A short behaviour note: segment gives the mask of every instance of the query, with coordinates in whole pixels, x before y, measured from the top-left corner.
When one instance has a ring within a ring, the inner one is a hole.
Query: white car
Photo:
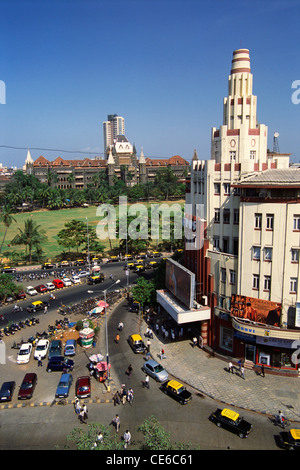
[[[63,278],[62,281],[63,279],[64,286],[71,286],[72,284],[70,279],[68,278]]]
[[[32,344],[30,343],[23,343],[21,346],[17,356],[17,364],[25,364],[29,362],[31,353],[32,351]]]
[[[81,278],[82,277],[87,277],[89,275],[89,271],[83,271],[79,272],[78,276]]]
[[[78,284],[82,282],[81,281],[79,277],[80,276],[73,276],[71,279],[71,280],[74,284]]]
[[[53,283],[49,282],[50,283],[46,283],[45,285],[48,290],[52,290],[55,289],[55,285]]]
[[[29,286],[27,287],[26,288],[26,293],[31,296],[35,295],[39,294],[38,293],[34,287],[30,286]]]
[[[40,339],[37,344],[34,354],[34,359],[39,359],[39,356],[41,359],[45,359],[46,356],[48,351],[49,345],[49,340],[45,339]]]

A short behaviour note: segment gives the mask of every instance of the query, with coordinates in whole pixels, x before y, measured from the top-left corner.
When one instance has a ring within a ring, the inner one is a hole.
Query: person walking
[[[229,372],[233,373],[233,365],[231,361],[230,361],[228,365],[228,372],[231,373]]]
[[[118,330],[121,332],[123,329],[124,324],[122,323],[124,322],[120,321],[118,326]]]
[[[80,402],[77,396],[75,399],[74,408],[75,408],[75,412],[78,416],[79,415],[81,407],[80,406]]]
[[[122,392],[122,404],[125,405],[127,396],[127,393],[125,387],[123,388],[121,394]]]
[[[150,353],[150,348],[151,344],[150,337],[147,341],[146,348],[147,346],[148,353]]]
[[[133,390],[131,387],[128,391],[127,395],[127,399],[130,405],[132,406],[133,402]]]
[[[128,378],[130,378],[132,374],[133,369],[130,363],[126,371],[126,373],[128,376]]]
[[[118,346],[119,342],[120,337],[118,333],[117,333],[115,337],[115,342]]]
[[[83,407],[84,415],[84,419],[86,419],[87,421],[88,417],[88,412],[86,404],[84,404]]]
[[[193,337],[193,349],[196,345],[197,347],[197,338],[195,337]]]
[[[241,366],[241,376],[245,381],[245,377],[244,366]]]
[[[80,420],[81,423],[83,424],[87,424],[85,420],[84,422],[84,417],[85,415],[83,407],[80,411],[79,416],[78,416]]]
[[[117,413],[115,417],[112,421],[113,425],[115,426],[117,434],[119,432],[120,424],[120,419],[118,414]]]
[[[41,355],[39,355],[38,358],[38,367],[43,366]]]
[[[114,406],[117,406],[115,405],[120,404],[119,394],[118,390],[114,395],[113,398]]]
[[[265,377],[265,373],[264,366],[262,363],[261,367],[261,371],[260,375],[263,377]]]
[[[131,439],[131,434],[128,429],[125,432],[123,437],[124,441],[124,449],[125,449],[130,445]]]
[[[145,378],[146,379],[142,382],[143,388],[145,387],[149,389],[150,389],[149,379],[149,375],[146,375]]]

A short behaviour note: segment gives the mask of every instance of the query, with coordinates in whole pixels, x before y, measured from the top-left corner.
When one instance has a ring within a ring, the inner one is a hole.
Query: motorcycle
[[[23,310],[23,308],[21,306],[17,305],[16,305],[13,310],[12,313],[16,313],[24,311]]]

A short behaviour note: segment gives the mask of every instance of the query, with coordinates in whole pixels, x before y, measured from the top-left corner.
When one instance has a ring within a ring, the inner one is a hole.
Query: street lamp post
[[[107,310],[106,304],[107,306],[106,297],[107,291],[117,284],[120,283],[120,280],[116,280],[115,282],[106,289],[99,292],[105,293],[104,294],[104,300],[105,304],[104,308],[105,314],[105,327],[106,347],[106,354],[107,374],[107,391],[110,392],[110,381],[109,362],[108,342],[108,337],[107,318],[107,313],[106,308]],[[89,290],[88,293],[92,293],[94,292]]]

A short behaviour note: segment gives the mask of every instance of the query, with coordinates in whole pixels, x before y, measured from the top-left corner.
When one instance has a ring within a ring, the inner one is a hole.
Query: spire
[[[142,146],[141,151],[139,162],[140,164],[144,164],[146,163],[143,151],[143,147]]]
[[[112,153],[112,148],[110,147],[109,155],[108,158],[108,162],[106,163],[114,165],[115,163]]]
[[[30,153],[29,148],[28,149],[27,156],[25,161],[25,165],[28,164],[32,164],[34,163]]]
[[[192,161],[197,161],[198,159],[198,157],[196,149],[194,149],[194,153],[193,156]]]

